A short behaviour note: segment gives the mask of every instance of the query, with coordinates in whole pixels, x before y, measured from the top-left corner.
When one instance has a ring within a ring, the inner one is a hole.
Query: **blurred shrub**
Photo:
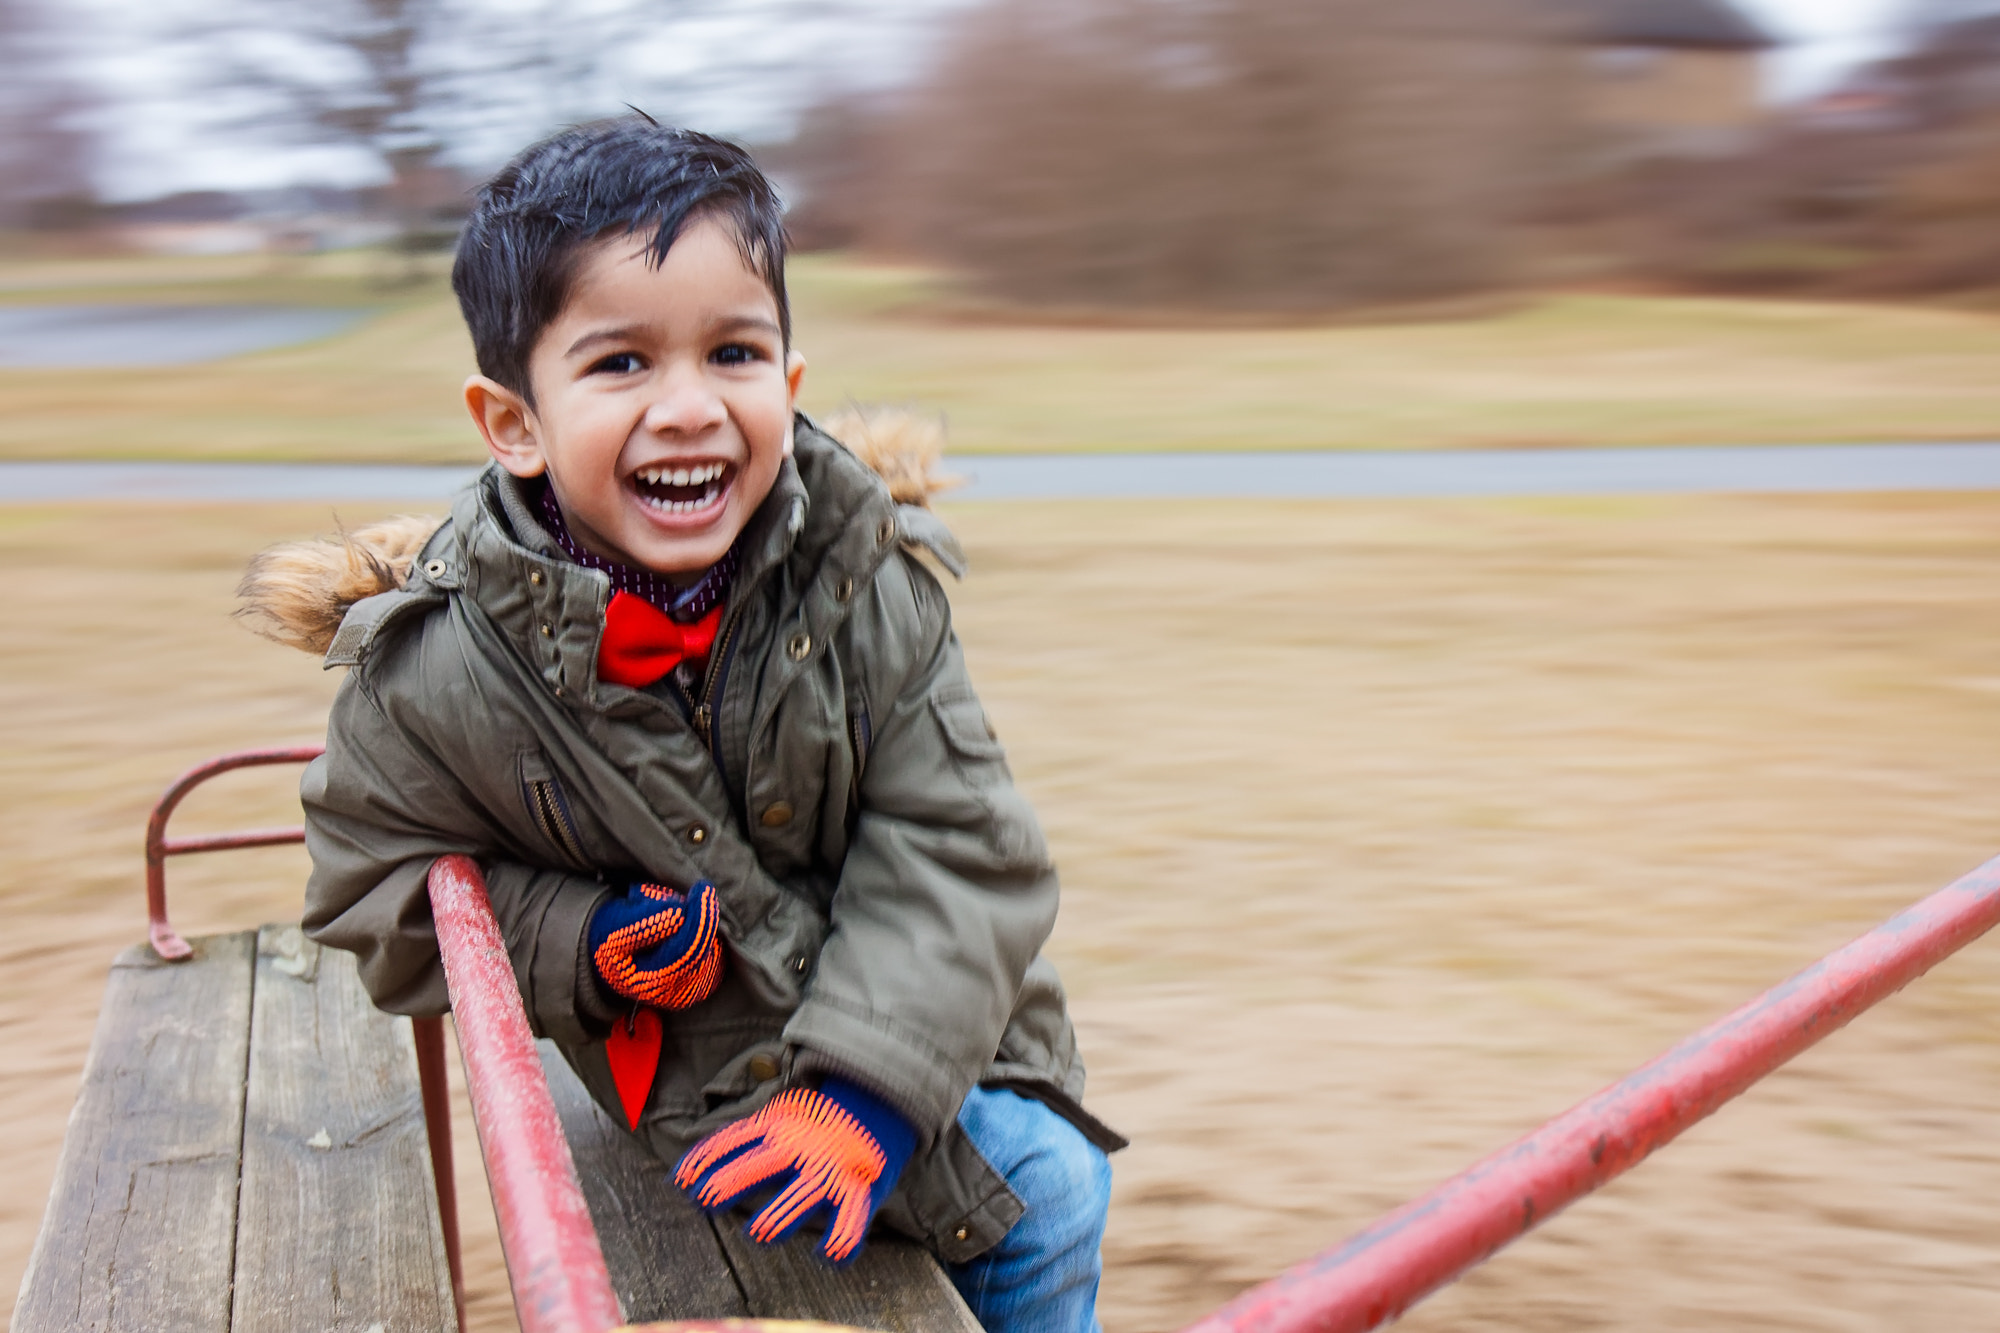
[[[1527,222],[1563,174],[1570,134],[1565,86],[1576,64],[1550,35],[1553,7],[1537,0],[1056,0],[997,0],[962,16],[926,80],[903,95],[839,100],[812,113],[781,163],[803,190],[794,228],[803,244],[855,246],[950,264],[987,297],[1040,304],[1301,310],[1446,297],[1507,284],[1521,273]]]
[[[1834,297],[1902,297],[2000,291],[2000,17],[1948,0],[1936,25],[1913,32],[1907,49],[1849,78],[1874,105],[1866,116],[1825,115],[1810,105],[1777,113],[1759,142],[1745,153],[1710,160],[1639,162],[1588,180],[1569,199],[1570,246],[1614,255],[1622,273],[1713,289],[1783,292]]]

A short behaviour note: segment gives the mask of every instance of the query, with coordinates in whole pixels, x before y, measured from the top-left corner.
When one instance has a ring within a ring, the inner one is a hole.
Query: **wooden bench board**
[[[306,941],[297,926],[265,926],[258,938],[244,1125],[232,1333],[456,1329],[456,1316],[431,1166],[411,1023],[374,1008],[359,980],[353,956]]]
[[[635,1323],[723,1317],[810,1320],[897,1333],[980,1333],[980,1326],[930,1253],[912,1241],[877,1230],[852,1265],[835,1270],[816,1259],[805,1237],[777,1247],[756,1246],[740,1233],[741,1218],[708,1218],[671,1182],[669,1169],[599,1107],[551,1043],[541,1042],[543,1065],[626,1318]]]
[[[181,964],[163,964],[145,945],[123,952],[112,967],[76,1105],[72,1111],[49,1205],[23,1281],[12,1325],[14,1332],[226,1330],[229,1318],[255,935],[246,932],[194,940],[194,956]]]
[[[192,959],[166,964],[141,944],[115,960],[45,1216],[11,1325],[16,1333],[98,1330],[110,1333],[215,1333],[220,1330],[363,1333],[371,1329],[452,1332],[456,1325],[428,1155],[410,1022],[375,1011],[359,982],[352,957],[304,943],[295,926],[195,939]]]
[[[165,964],[142,944],[115,959],[48,1206],[14,1312],[13,1333],[382,1333],[454,1333],[456,1325],[409,1020],[376,1011],[359,981],[353,956],[307,943],[295,925],[195,939],[190,960]],[[978,1325],[931,1255],[913,1242],[878,1232],[848,1269],[828,1269],[803,1239],[777,1248],[748,1243],[737,1219],[705,1217],[671,1183],[667,1169],[593,1101],[553,1046],[542,1042],[543,1063],[626,1318],[634,1322],[719,1318],[818,1320],[891,1333],[980,1333]]]

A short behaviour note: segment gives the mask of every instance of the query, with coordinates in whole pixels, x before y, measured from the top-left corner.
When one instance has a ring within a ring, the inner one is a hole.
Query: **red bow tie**
[[[614,593],[607,608],[599,655],[598,672],[599,679],[640,689],[662,678],[686,660],[700,660],[708,655],[718,631],[723,608],[718,605],[696,622],[682,625],[641,597],[621,591]]]

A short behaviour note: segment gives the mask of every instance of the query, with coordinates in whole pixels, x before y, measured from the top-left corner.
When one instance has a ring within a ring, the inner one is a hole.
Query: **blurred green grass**
[[[1117,323],[1074,315],[1055,322],[963,304],[925,273],[814,254],[791,264],[797,342],[810,361],[804,406],[822,412],[849,401],[902,403],[946,415],[955,452],[1487,448],[2000,438],[2000,317],[1980,310],[1566,293],[1429,318],[1281,327]],[[472,358],[437,257],[408,270],[401,259],[353,253],[293,258],[26,260],[0,263],[0,304],[131,301],[374,306],[374,318],[336,338],[207,364],[153,369],[0,371],[0,457],[455,462],[482,456],[457,399]]]

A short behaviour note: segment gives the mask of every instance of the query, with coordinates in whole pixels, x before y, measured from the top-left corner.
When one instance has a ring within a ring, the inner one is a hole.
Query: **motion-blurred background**
[[[547,129],[636,107],[751,143],[784,186],[800,251],[791,272],[810,411],[886,401],[943,417],[956,456],[1096,454],[1141,470],[1157,452],[1371,450],[1545,458],[1579,447],[2000,442],[2000,4],[1951,0],[417,0],[0,0],[0,913],[0,1171],[0,1289],[26,1264],[112,952],[138,939],[144,811],[174,772],[226,748],[317,739],[336,677],[230,623],[234,579],[260,546],[383,515],[381,500],[20,499],[24,462],[473,463],[481,453],[456,397],[471,357],[443,276],[470,186]],[[1099,1111],[1136,1141],[1119,1159],[1103,1310],[1112,1333],[1171,1329],[1368,1221],[2000,848],[2000,496],[1976,489],[1814,495],[1813,452],[1754,493],[1369,500],[944,500],[974,564],[953,605],[983,696],[1064,869],[1065,912],[1051,947],[1071,988]],[[2000,947],[1969,952],[1410,1317],[1416,1329],[1863,1331],[2000,1327]],[[175,865],[176,919],[192,933],[296,916],[304,860],[284,849]],[[188,803],[188,829],[288,822],[288,778],[235,777]],[[511,1325],[490,1218],[472,1217],[475,1327]],[[461,1199],[485,1198],[474,1153],[463,1150]]]
[[[1313,312],[1589,279],[1844,295],[1938,293],[2000,281],[2000,242],[1990,224],[2000,177],[2000,21],[1985,0],[1518,0],[1180,0],[761,0],[725,5],[706,0],[344,0],[312,5],[225,0],[6,0],[0,11],[5,136],[0,222],[28,245],[113,246],[158,253],[303,252],[381,242],[412,250],[447,247],[469,185],[520,144],[558,125],[637,107],[759,144],[788,185],[800,244],[948,264],[979,294],[1081,309],[1139,306]]]

